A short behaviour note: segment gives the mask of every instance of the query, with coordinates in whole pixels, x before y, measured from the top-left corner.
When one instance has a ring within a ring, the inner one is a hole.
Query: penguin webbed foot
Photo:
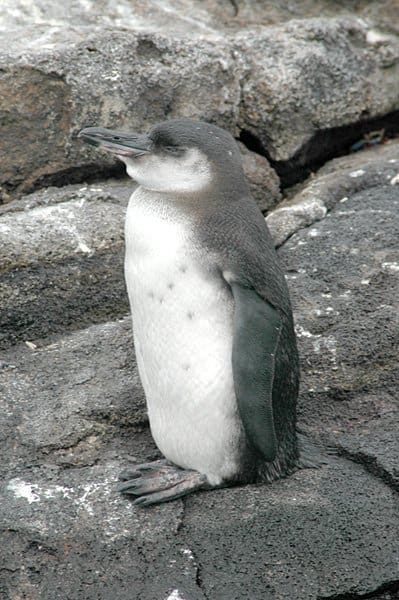
[[[125,469],[119,476],[120,482],[115,490],[127,495],[139,496],[133,503],[140,506],[147,506],[173,500],[200,489],[210,487],[207,480],[206,476],[196,471],[182,469],[165,460],[161,459],[150,463],[146,463]]]

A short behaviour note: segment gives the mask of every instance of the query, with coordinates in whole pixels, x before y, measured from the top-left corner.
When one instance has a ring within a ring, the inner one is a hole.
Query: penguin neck
[[[191,215],[194,220],[196,215],[201,216],[212,213],[216,210],[219,210],[237,200],[250,195],[248,184],[244,178],[238,181],[234,178],[230,181],[224,181],[220,182],[215,180],[209,185],[194,191],[179,190],[181,191],[162,191],[152,189],[141,184],[136,190],[143,202],[148,202],[154,209],[158,208],[159,211],[164,213],[171,212],[175,214]]]

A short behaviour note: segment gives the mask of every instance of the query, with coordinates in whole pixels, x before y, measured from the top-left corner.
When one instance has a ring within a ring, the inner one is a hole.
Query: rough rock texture
[[[65,25],[84,26],[107,26],[156,31],[172,30],[174,35],[220,35],[220,33],[282,23],[292,19],[300,19],[318,17],[356,16],[372,21],[379,27],[399,33],[399,6],[395,0],[376,0],[366,3],[361,0],[344,1],[314,0],[303,0],[293,3],[288,3],[284,0],[205,0],[200,3],[194,3],[189,0],[119,0],[115,2],[108,0],[96,0],[95,4],[82,0],[71,0],[67,5],[59,2],[51,3],[47,0],[28,1],[24,0],[3,0],[2,5],[4,9],[0,16],[0,30],[5,31],[37,25],[49,24],[60,27]]]
[[[314,192],[325,202],[324,218],[295,223],[286,220],[288,240],[280,242],[279,255],[285,266],[295,312],[303,375],[299,412],[302,431],[337,448],[338,456],[325,455],[325,464],[320,469],[302,469],[289,478],[269,486],[249,486],[197,494],[169,504],[145,510],[137,508],[113,491],[118,472],[130,462],[151,460],[159,456],[146,427],[145,404],[135,365],[129,317],[117,320],[120,304],[114,306],[113,320],[83,328],[78,319],[75,331],[67,334],[49,326],[52,335],[44,340],[45,331],[3,351],[0,364],[1,505],[0,596],[6,600],[105,599],[142,600],[271,599],[325,600],[368,597],[394,600],[399,589],[398,548],[399,516],[398,506],[397,383],[397,337],[399,202],[397,144],[333,161],[297,192],[290,205],[295,208]],[[30,281],[29,260],[44,268],[55,235],[66,255],[79,251],[76,230],[95,256],[103,252],[98,228],[105,202],[116,219],[126,200],[116,200],[116,191],[127,193],[122,181],[36,193],[3,208],[3,218],[21,219],[34,252],[31,258],[23,239],[18,253],[16,237],[9,237],[9,272],[25,263],[20,279]],[[37,211],[59,210],[58,218],[40,247],[36,237],[43,228]],[[121,244],[119,233],[111,240],[112,219],[103,228],[104,252]],[[123,285],[121,271],[108,269],[102,286]],[[69,225],[74,214],[75,235],[65,237],[61,222]],[[34,303],[25,305],[25,313],[37,322],[38,313]],[[52,300],[43,295],[42,314],[52,311]],[[77,208],[81,204],[91,219],[81,219]],[[71,310],[65,295],[65,321]],[[274,230],[277,241],[283,226]]]
[[[280,181],[276,171],[271,168],[270,164],[265,157],[247,149],[245,145],[239,142],[238,144],[242,155],[244,171],[246,177],[250,185],[251,192],[258,205],[263,212],[268,211],[274,207],[281,199],[280,186]]]
[[[89,17],[86,3],[74,2],[71,10],[42,1],[37,8],[23,2],[14,13],[17,28],[5,30],[0,43],[0,90],[2,135],[0,139],[0,152],[4,155],[0,182],[6,194],[26,191],[52,183],[65,183],[70,177],[79,182],[88,174],[115,172],[115,164],[105,153],[102,159],[75,139],[81,126],[96,124],[110,127],[142,130],[160,120],[181,116],[208,120],[228,128],[235,135],[251,136],[278,165],[290,160],[305,165],[309,155],[328,156],[334,129],[399,111],[399,40],[396,34],[377,31],[374,23],[354,17],[299,19],[270,27],[260,24],[250,27],[209,29],[197,14],[176,21],[179,35],[165,35],[163,16],[174,19],[177,5],[153,5],[154,13],[141,20],[143,3],[137,3],[137,26],[127,18],[127,28],[113,28],[114,16],[97,22],[94,11]],[[318,151],[309,147],[314,135],[329,131],[328,144],[318,140]],[[39,26],[27,25],[32,11]],[[197,36],[192,28],[194,22],[202,32]],[[122,21],[125,4],[119,4]]]
[[[306,227],[325,217],[328,211],[340,202],[344,204],[350,195],[368,188],[384,185],[399,185],[398,171],[399,167],[399,142],[393,141],[381,146],[339,158],[331,161],[318,171],[317,176],[313,176],[311,180],[300,186],[272,212],[267,217],[267,224],[272,233],[276,246],[280,246],[285,240],[299,229]]]
[[[398,520],[395,495],[384,484],[368,475],[358,466],[336,460],[323,470],[307,470],[267,488],[247,487],[209,493],[146,511],[139,511],[112,490],[114,477],[119,465],[116,461],[77,470],[70,469],[61,473],[56,469],[43,468],[26,471],[8,481],[2,494],[2,526],[8,530],[3,543],[4,592],[6,599],[28,591],[32,599],[67,597],[71,600],[114,597],[120,600],[182,598],[189,600],[209,598],[227,599],[256,598],[312,600],[332,597],[346,588],[361,595],[398,575],[395,557]],[[20,568],[20,554],[24,557],[25,571]]]
[[[323,423],[329,422],[334,431],[348,431],[365,418],[377,417],[394,410],[398,377],[397,346],[399,339],[399,279],[398,226],[399,190],[391,185],[358,192],[337,207],[320,222],[295,234],[280,250],[280,256],[286,266],[295,308],[297,332],[302,342],[303,396],[305,409],[314,416],[315,411]],[[333,402],[322,402],[328,398]]]
[[[126,183],[116,182],[92,186],[71,186],[64,189],[47,189],[5,206],[0,217],[0,232],[1,242],[0,259],[2,266],[0,274],[1,322],[0,346],[21,339],[25,341],[55,332],[79,327],[103,320],[110,316],[120,316],[126,313],[128,306],[123,278],[123,224],[126,204],[134,185],[131,181]]]

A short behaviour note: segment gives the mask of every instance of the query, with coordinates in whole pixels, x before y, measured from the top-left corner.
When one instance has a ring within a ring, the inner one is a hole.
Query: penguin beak
[[[151,151],[152,141],[147,135],[134,133],[120,132],[99,127],[85,127],[79,132],[77,137],[81,138],[87,143],[101,148],[114,154],[121,156],[127,156],[134,157],[149,153]]]

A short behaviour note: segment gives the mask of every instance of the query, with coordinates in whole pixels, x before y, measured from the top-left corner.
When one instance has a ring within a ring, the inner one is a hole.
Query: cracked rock
[[[346,156],[330,161],[313,176],[302,185],[296,187],[296,192],[290,194],[290,198],[285,200],[267,216],[267,223],[276,245],[279,246],[298,230],[307,227],[324,218],[329,210],[339,203],[345,203],[350,196],[357,192],[374,187],[388,185],[396,185],[395,180],[399,170],[399,143],[395,140],[378,147]]]
[[[384,462],[377,452],[386,453],[386,470],[390,478],[394,479],[392,449],[385,438],[383,422],[398,415],[397,390],[398,373],[397,354],[398,339],[399,257],[398,251],[399,223],[398,217],[399,191],[396,185],[391,185],[391,167],[397,170],[397,163],[386,158],[386,167],[375,180],[373,168],[369,188],[347,190],[347,194],[331,210],[324,219],[295,233],[279,250],[279,256],[285,265],[293,302],[302,366],[301,420],[312,432],[327,436],[331,442],[340,444],[340,437],[343,433],[346,446],[365,450],[367,435],[362,428],[371,429],[375,438],[366,453],[375,454],[373,461]],[[341,185],[341,173],[337,173],[337,188]],[[368,166],[361,176],[367,178]]]
[[[94,174],[115,169],[115,160],[105,154],[100,158],[89,148],[77,142],[76,135],[81,127],[94,124],[120,129],[142,130],[166,118],[187,117],[208,120],[228,129],[236,136],[243,130],[253,135],[272,159],[280,163],[294,159],[302,165],[306,163],[308,144],[316,133],[353,124],[399,110],[397,87],[399,68],[399,40],[394,33],[378,36],[374,23],[351,17],[298,19],[271,27],[260,24],[221,35],[224,29],[206,29],[196,37],[188,25],[186,36],[173,36],[150,26],[148,20],[126,28],[74,21],[72,9],[70,22],[62,13],[59,18],[64,27],[57,26],[57,18],[40,20],[40,26],[20,29],[5,29],[0,47],[2,67],[0,75],[0,93],[3,125],[0,147],[4,159],[0,183],[7,193],[22,193],[55,181],[65,183],[72,177],[82,180],[87,173]],[[328,152],[320,143],[319,155]]]

